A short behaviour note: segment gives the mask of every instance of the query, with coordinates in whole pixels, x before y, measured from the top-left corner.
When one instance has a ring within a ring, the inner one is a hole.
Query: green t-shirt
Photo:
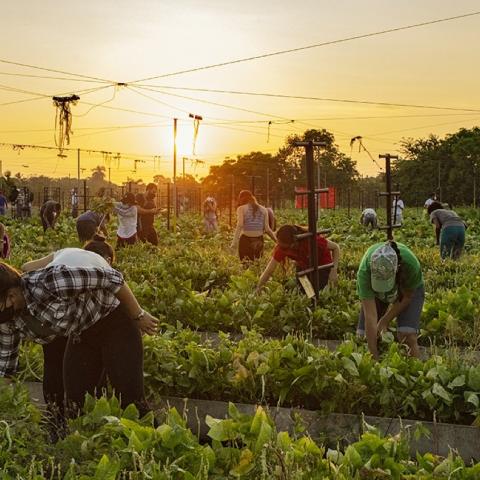
[[[387,303],[392,303],[397,299],[398,285],[396,285],[392,291],[383,293],[376,292],[372,289],[371,282],[371,271],[370,267],[371,257],[374,251],[384,243],[378,243],[373,245],[367,250],[362,259],[357,274],[357,292],[360,300],[372,299],[376,297],[380,300]],[[403,290],[415,290],[423,285],[423,277],[419,261],[410,249],[401,243],[397,243],[398,248],[402,259],[401,276],[400,282]]]

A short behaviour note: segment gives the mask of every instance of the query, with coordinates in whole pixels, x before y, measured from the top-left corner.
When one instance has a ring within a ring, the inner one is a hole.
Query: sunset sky
[[[474,12],[480,9],[479,0],[336,0],[263,1],[199,0],[84,0],[80,2],[65,0],[2,2],[2,35],[1,60],[93,77],[100,81],[0,62],[0,142],[54,146],[55,110],[50,96],[80,92],[80,102],[71,108],[74,115],[70,147],[121,152],[120,161],[92,153],[81,154],[82,175],[88,175],[95,165],[110,165],[112,181],[122,182],[127,176],[149,180],[156,173],[172,176],[172,118],[179,118],[178,170],[181,174],[182,157],[192,158],[193,125],[187,113],[202,115],[195,158],[204,162],[194,167],[193,161],[186,161],[186,172],[204,177],[210,167],[227,157],[256,150],[275,153],[289,134],[322,127],[332,131],[341,150],[355,159],[362,175],[375,175],[379,169],[366,154],[349,148],[350,137],[360,135],[375,159],[379,153],[396,153],[401,137],[420,137],[433,133],[441,135],[480,124],[480,66],[478,50],[480,39],[480,15],[322,47],[146,81],[133,82],[198,67]],[[63,158],[48,150],[15,150],[3,146],[0,151],[3,169],[28,175],[41,172],[52,176],[77,176],[76,151]],[[384,106],[354,103],[241,95],[196,91],[192,89],[210,89],[362,101],[423,105],[476,110],[470,111]],[[83,91],[104,87],[88,94]]]

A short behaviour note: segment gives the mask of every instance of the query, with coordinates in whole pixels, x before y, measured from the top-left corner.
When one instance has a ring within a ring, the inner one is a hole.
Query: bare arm
[[[24,272],[28,272],[41,269],[42,268],[44,268],[50,263],[54,260],[54,253],[52,253],[48,255],[39,259],[27,262],[21,266],[21,270]]]
[[[268,212],[266,208],[264,208],[264,212],[265,222],[264,227],[265,231],[270,238],[276,243],[277,241],[275,234],[270,227],[269,217]]]
[[[130,317],[137,320],[136,321],[140,330],[144,333],[152,335],[157,332],[158,319],[146,312],[142,309],[133,293],[127,284],[125,282],[116,294],[116,296]]]
[[[402,311],[406,309],[411,302],[414,294],[414,290],[407,290],[403,292],[402,300],[398,302],[393,303],[386,312],[380,320],[378,324],[379,333],[383,333],[388,327],[390,321],[397,317]]]
[[[361,304],[363,311],[365,319],[365,333],[369,350],[372,354],[375,359],[378,359],[377,340],[377,311],[375,299],[366,299],[361,301]]]
[[[338,280],[338,267],[340,256],[340,248],[338,244],[327,239],[327,247],[331,252],[332,256],[333,266],[330,271],[329,276],[329,283],[336,284]]]
[[[278,262],[272,257],[261,276],[258,282],[256,290],[258,293],[261,289],[270,278],[275,270],[279,262]]]

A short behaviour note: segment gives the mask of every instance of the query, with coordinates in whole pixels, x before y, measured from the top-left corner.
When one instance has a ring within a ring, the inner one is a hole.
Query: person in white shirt
[[[427,208],[434,202],[438,201],[436,193],[435,194],[434,192],[430,194],[429,198],[425,201],[424,206],[425,209],[429,209]]]
[[[118,218],[117,239],[117,249],[127,245],[134,245],[137,241],[137,221],[139,213],[144,214],[157,213],[157,208],[145,209],[137,205],[136,206],[135,195],[129,191],[122,199],[121,202],[115,203],[114,210],[117,214]]]
[[[363,226],[368,227],[370,227],[370,229],[374,229],[377,228],[377,215],[374,209],[372,208],[367,208],[365,209],[364,209],[361,215],[360,222]]]
[[[403,200],[399,197],[393,199],[392,204],[392,221],[394,225],[401,225],[403,222],[403,213],[405,206]]]

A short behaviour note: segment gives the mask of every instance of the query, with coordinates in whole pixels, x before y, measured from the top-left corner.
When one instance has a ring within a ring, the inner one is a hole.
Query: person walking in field
[[[204,228],[206,234],[213,233],[217,232],[218,228],[218,214],[217,201],[212,197],[210,196],[205,199],[203,206],[203,210]]]
[[[425,201],[424,206],[425,209],[429,209],[428,208],[432,203],[437,202],[438,202],[437,196],[435,192],[432,192],[429,196],[429,198]]]
[[[269,217],[267,209],[263,206],[259,205],[256,199],[250,191],[246,190],[242,190],[239,195],[238,199],[237,218],[237,223],[231,247],[233,249],[238,249],[239,256],[241,261],[254,261],[262,256],[264,247],[264,232],[276,243],[276,237],[269,224]]]
[[[144,394],[142,333],[152,334],[156,332],[158,320],[142,309],[120,273],[112,268],[96,253],[86,252],[92,258],[86,259],[85,254],[79,259],[77,253],[67,252],[71,259],[65,260],[65,253],[56,255],[54,261],[44,268],[22,274],[5,263],[0,264],[0,377],[12,377],[17,370],[20,340],[26,338],[44,345],[52,344],[45,350],[44,385],[47,399],[53,399],[61,405],[63,399],[58,389],[60,384],[65,390],[67,403],[74,414],[82,407],[86,393],[93,394],[105,370],[116,394],[120,396],[123,408],[133,402],[143,416],[149,410]],[[76,263],[84,266],[68,266],[65,261]],[[68,342],[57,341],[68,337]]]
[[[361,215],[360,222],[364,227],[368,227],[372,230],[377,228],[377,216],[376,211],[372,208],[367,208],[365,209],[364,209]]]
[[[274,249],[271,260],[270,260],[260,278],[257,285],[257,292],[259,292],[273,274],[279,264],[284,264],[285,260],[288,258],[294,261],[298,272],[310,268],[310,238],[297,239],[297,235],[308,232],[305,228],[295,225],[283,225],[277,232],[277,244]],[[338,267],[340,256],[340,249],[338,244],[327,239],[320,234],[317,234],[317,257],[319,266],[333,264],[330,268],[319,270],[319,289],[325,288],[327,284],[336,285],[338,278]],[[311,273],[308,277],[312,278]]]
[[[366,337],[369,349],[374,357],[378,359],[377,340],[378,336],[387,330],[391,321],[397,318],[397,335],[399,342],[407,344],[410,356],[419,357],[419,351],[417,339],[420,328],[420,318],[424,302],[425,295],[423,277],[420,263],[412,251],[405,245],[391,241],[386,243],[378,243],[373,245],[367,250],[362,259],[357,274],[357,292],[361,302],[361,310],[356,334]]]
[[[439,245],[441,258],[445,259],[449,257],[455,260],[459,259],[463,251],[465,239],[466,224],[458,214],[452,210],[447,209],[439,202],[432,202],[427,210],[431,223],[434,225],[436,241],[436,245]]]
[[[61,210],[61,206],[59,202],[52,200],[47,200],[42,206],[40,210],[40,216],[44,232],[49,228],[54,230],[56,222],[60,214]]]

